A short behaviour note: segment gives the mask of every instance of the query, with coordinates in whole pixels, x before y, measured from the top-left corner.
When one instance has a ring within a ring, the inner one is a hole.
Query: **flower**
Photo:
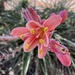
[[[67,11],[65,10],[63,10],[58,13],[58,14],[62,19],[61,23],[65,23],[64,22],[66,19],[68,15]],[[52,13],[52,14],[49,15],[51,16],[56,15],[54,14],[56,13]]]
[[[62,64],[66,66],[70,66],[71,64],[70,53],[67,47],[66,47],[62,45],[57,41],[54,39],[50,39],[49,48],[51,52],[54,52],[57,57]]]
[[[19,37],[24,40],[25,40],[24,45],[23,43],[23,48],[25,52],[29,52],[35,48],[37,45],[38,47],[38,56],[39,58],[43,58],[46,54],[47,49],[49,44],[50,36],[51,36],[53,31],[61,22],[62,18],[58,15],[54,15],[45,20],[42,24],[34,20],[34,21],[32,20],[28,21],[27,25],[26,23],[26,27],[19,27],[15,28],[11,31],[11,35]]]
[[[66,10],[64,10],[60,11],[57,15],[54,13],[50,14],[50,17],[47,19],[40,20],[42,19],[37,14],[33,8],[29,8],[29,7],[25,9],[23,8],[22,7],[22,11],[24,18],[27,20],[28,24],[27,22],[26,27],[19,27],[15,28],[11,31],[11,35],[21,38],[23,40],[24,40],[23,48],[25,52],[29,52],[33,50],[37,45],[38,47],[38,56],[39,58],[43,58],[46,54],[48,48],[51,52],[54,52],[57,57],[62,64],[66,66],[70,66],[71,62],[70,56],[70,52],[69,52],[68,48],[62,45],[57,41],[55,39],[51,39],[51,37],[56,27],[60,24],[64,22],[67,17],[67,15],[68,15]]]

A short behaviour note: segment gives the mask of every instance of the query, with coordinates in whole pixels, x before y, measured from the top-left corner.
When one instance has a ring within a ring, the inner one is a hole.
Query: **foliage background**
[[[32,0],[33,4],[29,1],[31,0],[24,0],[19,3],[19,5],[17,5],[13,6],[11,2],[13,1],[7,0],[1,0],[0,3],[0,75],[75,75],[75,13],[73,8],[75,7],[75,2],[72,2],[75,0],[56,0],[54,1],[50,0],[46,0],[46,2],[43,0]],[[37,46],[34,51],[29,53],[25,53],[22,48],[23,41],[21,40],[13,40],[9,41],[7,40],[3,40],[2,41],[1,36],[5,36],[9,35],[10,37],[10,33],[11,31],[14,27],[25,26],[26,22],[26,21],[23,17],[21,10],[22,7],[29,7],[27,6],[32,6],[37,12],[41,17],[43,19],[48,18],[50,14],[50,13],[54,12],[57,13],[64,9],[66,9],[68,12],[68,17],[65,22],[65,23],[62,24],[58,27],[57,28],[53,36],[51,37],[57,39],[59,41],[63,44],[68,47],[71,54],[72,63],[70,67],[66,67],[61,64],[53,53],[48,52],[46,56],[41,60],[42,59],[38,59],[37,54]],[[13,8],[9,10],[5,10],[5,7],[9,8],[8,7],[9,5],[10,4]],[[5,6],[5,2],[9,3],[7,6],[6,6]],[[51,2],[48,2],[49,1]]]

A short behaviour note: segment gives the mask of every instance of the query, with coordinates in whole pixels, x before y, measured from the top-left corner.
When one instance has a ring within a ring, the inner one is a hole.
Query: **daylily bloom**
[[[68,49],[68,48],[62,45],[57,41],[54,39],[50,39],[49,47],[51,48],[49,48],[51,52],[54,52],[57,57],[62,64],[66,66],[70,66],[71,64],[70,53]]]
[[[15,28],[11,31],[11,35],[19,37],[24,40],[25,40],[24,45],[23,43],[23,48],[25,52],[29,52],[35,48],[37,45],[38,47],[38,56],[39,58],[43,58],[46,54],[47,49],[49,45],[50,36],[52,35],[52,31],[61,23],[62,19],[59,15],[54,15],[45,20],[42,24],[34,20],[33,22],[33,20],[29,21],[28,22],[26,25],[26,27],[19,27]]]
[[[60,15],[62,19],[61,23],[65,23],[64,22],[66,19],[68,15],[67,11],[65,10],[63,10],[59,12],[58,15]],[[53,13],[51,14],[49,15],[51,16],[55,15],[57,14]]]

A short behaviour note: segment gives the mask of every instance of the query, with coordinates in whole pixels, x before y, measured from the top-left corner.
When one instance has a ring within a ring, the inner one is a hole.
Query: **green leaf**
[[[44,75],[48,75],[47,69],[46,60],[47,59],[43,58],[44,68],[43,73],[44,71]]]
[[[35,71],[35,75],[39,75],[38,71],[39,73],[39,58],[37,58],[36,61],[36,66]]]
[[[27,75],[27,73],[29,66],[31,60],[32,52],[29,53],[25,55],[25,52],[23,52],[23,70],[22,75]]]

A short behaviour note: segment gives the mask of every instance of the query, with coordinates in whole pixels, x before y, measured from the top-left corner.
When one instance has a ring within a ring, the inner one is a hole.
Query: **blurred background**
[[[75,75],[75,0],[0,0],[0,75]],[[62,65],[53,53],[49,52],[47,52],[47,54],[44,59],[38,59],[37,54],[37,46],[34,51],[27,53],[24,52],[22,48],[23,42],[24,41],[16,39],[14,40],[8,40],[6,36],[10,36],[10,33],[13,28],[23,26],[27,23],[25,19],[23,17],[22,10],[21,12],[22,7],[25,8],[29,7],[29,6],[34,8],[39,15],[40,15],[42,19],[47,19],[52,12],[58,13],[62,10],[64,10],[64,9],[68,11],[68,16],[65,22],[56,28],[54,35],[51,37],[57,39],[60,43],[68,47],[69,50],[71,54],[71,57],[72,63],[70,67],[66,67]]]

